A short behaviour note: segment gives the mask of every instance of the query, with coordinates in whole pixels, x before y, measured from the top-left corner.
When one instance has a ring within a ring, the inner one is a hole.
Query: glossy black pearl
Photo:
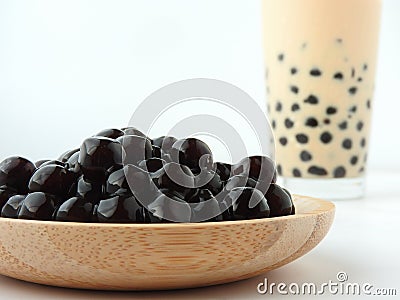
[[[106,129],[101,131],[94,135],[96,136],[107,137],[107,138],[116,139],[125,134],[123,130],[111,128],[112,129]]]
[[[161,193],[153,202],[148,205],[147,210],[145,207],[146,221],[153,223],[164,222],[190,222],[191,218],[191,209],[189,204],[180,198],[174,195]]]
[[[234,189],[234,188],[243,187],[248,187],[255,188],[257,184],[257,181],[244,175],[237,175],[230,177],[228,181],[226,183],[224,188],[226,189],[224,190],[230,191]]]
[[[245,175],[235,175],[230,178],[226,183],[224,187],[225,191],[229,191],[237,187],[247,187],[254,188],[265,194],[268,189],[270,185],[271,184],[265,181],[257,181],[252,178],[248,177]]]
[[[78,197],[72,197],[61,204],[56,213],[54,218],[56,221],[79,222],[90,222],[92,218],[93,209],[93,205],[91,202],[87,202],[85,199]]]
[[[93,210],[91,216],[91,222],[98,222],[97,214],[98,204],[96,204],[93,206]]]
[[[106,190],[107,194],[112,195],[113,195],[118,192],[118,193],[122,194],[123,193],[130,193],[130,188],[128,182],[127,182],[125,173],[127,172],[128,166],[125,166],[124,168],[114,171],[116,172],[111,173],[107,180],[106,185]]]
[[[285,188],[281,187],[289,196],[292,202],[292,209],[291,214],[294,215],[295,213],[295,207],[293,203],[293,198],[291,193]]]
[[[242,159],[238,164],[234,165],[232,171],[233,175],[248,174],[249,177],[259,181],[267,181],[268,183],[276,181],[276,172],[275,163],[269,158],[265,156],[253,156],[246,158]]]
[[[34,163],[34,164],[36,168],[40,168],[43,164],[51,160],[39,160]]]
[[[102,184],[97,182],[93,182],[85,180],[84,176],[81,176],[78,180],[77,182],[76,195],[88,202],[95,204],[99,202],[102,199],[103,195],[103,186]]]
[[[188,194],[186,198],[185,197],[182,193],[176,192],[178,191],[163,188],[159,188],[161,189],[158,189],[158,193],[153,198],[150,202],[154,201],[157,197],[159,197],[161,193],[168,196],[175,197],[179,198],[179,200],[183,200],[187,202],[187,199],[191,198],[193,195],[197,193],[197,189],[192,191],[194,192],[189,194]]]
[[[187,166],[172,162],[164,165],[163,169],[160,170],[153,175],[157,184],[159,188],[167,189],[178,193],[186,197],[191,193],[192,193],[195,186],[193,173],[191,171]]]
[[[29,184],[29,190],[32,192],[42,192],[60,196],[64,197],[67,195],[76,179],[76,175],[67,169],[61,166],[55,165],[48,165],[42,167],[35,172],[31,178]]]
[[[101,200],[97,208],[97,217],[99,222],[114,223],[130,223],[134,222],[141,223],[145,221],[144,211],[142,206],[138,203],[135,197],[131,195],[117,195],[107,199]]]
[[[17,218],[18,216],[18,212],[22,204],[26,197],[26,195],[15,195],[11,197],[10,197],[6,203],[3,207],[1,211],[1,217],[12,218]]]
[[[225,190],[230,191],[238,187],[245,187],[249,185],[247,183],[249,178],[244,175],[236,175],[229,178],[224,187]],[[250,185],[251,187],[251,184]]]
[[[68,199],[77,195],[77,190],[79,178],[78,176],[78,179],[75,180],[71,186],[67,194],[62,197],[63,200]]]
[[[222,191],[223,187],[223,183],[219,175],[213,171],[209,171],[203,170],[199,175],[195,177],[195,186],[199,188],[200,189],[206,189],[210,191],[213,195],[216,195]]]
[[[153,158],[160,158],[161,160],[162,156],[162,152],[160,147],[156,146],[153,145],[152,148],[153,148],[152,153]]]
[[[265,196],[266,199],[270,208],[270,217],[274,217],[290,215],[290,214],[294,213],[294,206],[290,195],[282,189],[279,185],[275,184],[271,184]]]
[[[18,214],[19,219],[44,220],[51,220],[55,209],[56,203],[56,198],[52,195],[41,192],[35,192],[27,195],[20,208]]]
[[[232,215],[234,220],[256,219],[259,218],[266,218],[270,216],[270,209],[267,200],[261,192],[256,189],[246,187],[244,188],[236,188],[230,191],[227,197],[231,198],[232,206]]]
[[[143,137],[147,139],[147,136],[142,132],[136,128],[134,127],[126,127],[121,129],[124,133],[124,135],[134,135]]]
[[[192,208],[192,217],[191,222],[209,222],[222,221],[227,219],[226,211],[221,209],[220,204],[214,196],[212,192],[207,189],[200,189],[197,193],[188,200],[188,203],[195,204]]]
[[[202,156],[199,161],[199,168],[194,168],[193,167],[192,172],[196,175],[200,174],[202,170],[209,171],[213,171],[214,173],[214,164],[212,155],[211,155],[206,154]]]
[[[67,167],[67,163],[65,162],[63,162],[59,160],[51,160],[47,161],[42,164],[41,164],[40,168],[50,165],[57,165],[62,167],[65,168]]]
[[[68,160],[71,156],[79,151],[79,147],[78,149],[69,150],[62,154],[57,160],[65,163],[65,162],[69,161]]]
[[[102,137],[92,137],[85,140],[81,146],[79,153],[78,163],[86,179],[90,181],[103,182],[105,181],[107,174],[107,170],[117,165],[122,165],[122,148],[120,143],[113,139]]]
[[[227,181],[231,176],[231,171],[232,165],[226,163],[216,162],[214,167],[216,172],[220,177],[222,181]]]
[[[179,163],[188,166],[190,169],[199,170],[201,169],[200,162],[201,156],[205,156],[212,159],[212,154],[210,149],[207,144],[202,141],[195,138],[187,138],[189,139],[184,139],[176,141],[171,148],[178,150],[179,159]],[[176,158],[172,157],[174,162]],[[171,154],[174,155],[174,153]]]
[[[0,163],[0,186],[6,185],[7,186],[16,189],[19,193],[24,194],[28,192],[28,183],[32,175],[36,169],[35,165],[27,159],[21,157],[15,156],[16,157],[11,157],[4,160]]]
[[[5,204],[9,199],[11,197],[17,194],[17,191],[14,189],[10,188],[6,186],[2,186],[1,188],[0,186],[0,207],[3,207]]]
[[[144,160],[140,162],[138,166],[144,170],[150,173],[153,173],[158,171],[163,168],[163,165],[167,163],[163,160],[158,158],[149,158],[151,159]]]
[[[78,162],[79,158],[79,152],[76,152],[68,159],[66,163],[69,169],[75,173],[79,173],[80,171],[80,167]]]
[[[229,221],[234,220],[233,215],[233,210],[232,206],[233,204],[232,199],[228,196],[230,191],[223,190],[221,193],[216,196],[215,197],[218,201],[221,213],[222,220],[225,221]]]
[[[152,152],[153,148],[149,139],[140,136],[134,135],[124,135],[116,140],[122,145],[123,153],[122,157],[124,165],[128,164],[132,164],[137,165],[140,161],[148,159],[152,157]]]
[[[116,165],[108,169],[106,173],[107,173],[107,177],[108,176],[114,172],[118,170],[123,169],[124,165],[120,164],[122,165]]]
[[[210,199],[214,198],[214,195],[207,189],[199,189],[197,193],[190,197],[187,201],[189,203],[198,203],[203,202]]]
[[[139,167],[132,165],[126,165],[124,168],[124,172],[127,184],[131,193],[136,197],[140,204],[144,206],[147,205],[155,199],[159,194],[158,188],[154,182],[159,178],[153,180],[149,173],[145,171]],[[121,190],[117,190],[114,194],[121,194],[126,193],[125,183],[117,183],[122,186]]]
[[[168,152],[169,152],[173,145],[177,140],[175,137],[169,136],[162,136],[152,140],[153,147],[154,146],[158,147],[163,150],[161,151]]]

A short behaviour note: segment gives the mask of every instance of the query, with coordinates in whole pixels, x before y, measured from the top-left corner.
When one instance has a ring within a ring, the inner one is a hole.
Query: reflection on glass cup
[[[276,141],[276,158],[278,165],[278,171],[287,187],[294,192],[329,198],[352,198],[361,197],[364,193],[367,156],[378,41],[381,0],[263,0],[263,7],[267,100],[268,111]]]

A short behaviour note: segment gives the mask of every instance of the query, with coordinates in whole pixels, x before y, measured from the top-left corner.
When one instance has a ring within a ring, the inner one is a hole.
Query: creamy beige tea
[[[276,155],[279,173],[284,177],[325,179],[332,178],[355,178],[362,177],[366,171],[367,152],[376,63],[380,9],[380,0],[265,0],[263,5],[268,109],[277,144]]]

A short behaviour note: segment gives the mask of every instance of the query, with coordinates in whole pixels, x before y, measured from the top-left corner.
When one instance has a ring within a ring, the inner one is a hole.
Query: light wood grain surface
[[[14,278],[37,283],[57,286],[88,289],[115,290],[148,290],[186,288],[219,284],[248,278],[282,266],[305,254],[318,244],[327,233],[333,221],[335,208],[331,202],[295,195],[296,215],[274,218],[239,221],[183,224],[107,224],[73,223],[19,220],[0,218],[0,273]]]

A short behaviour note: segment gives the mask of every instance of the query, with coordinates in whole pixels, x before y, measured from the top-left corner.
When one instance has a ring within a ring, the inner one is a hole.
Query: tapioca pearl
[[[318,122],[316,118],[311,117],[307,119],[305,123],[306,126],[311,127],[316,127],[318,126]]]
[[[274,120],[272,120],[271,125],[273,129],[276,129],[276,121]]]
[[[331,142],[333,137],[332,134],[326,131],[327,132],[323,132],[320,136],[320,140],[325,144],[327,144]]]
[[[335,72],[337,73],[334,73],[333,78],[337,80],[342,80],[344,78],[343,73],[339,72]]]
[[[299,90],[299,88],[297,86],[293,85],[290,86],[290,91],[295,94],[298,94]]]
[[[342,38],[338,38],[334,41],[336,41],[336,43],[340,44],[344,41],[343,40]]]
[[[353,86],[354,87],[350,87],[348,90],[349,94],[351,95],[355,95],[357,91],[357,87]]]
[[[294,112],[299,110],[300,108],[299,104],[295,103],[291,106],[291,111]]]
[[[352,148],[352,143],[351,139],[347,139],[349,138],[345,139],[344,139],[342,143],[342,146],[343,148],[348,150]]]
[[[356,126],[357,130],[360,131],[363,129],[364,123],[361,121],[359,121]]]
[[[364,148],[366,145],[366,139],[364,138],[362,138],[360,142],[360,146]]]
[[[292,67],[290,70],[290,73],[293,75],[297,74],[298,71],[296,67]]]
[[[280,54],[279,53],[277,57],[278,61],[283,61],[284,59],[284,55],[285,54],[281,53]]]
[[[286,146],[288,141],[286,137],[281,137],[280,139],[279,137],[279,142],[282,146]]]
[[[293,127],[294,126],[294,122],[292,121],[288,118],[286,118],[284,122],[286,128],[289,129]]]
[[[326,114],[331,115],[332,115],[337,113],[337,108],[333,107],[334,106],[329,106],[328,108],[327,106],[326,113]]]
[[[363,69],[365,72],[368,68],[368,66],[366,62],[364,65],[363,63]]]
[[[347,121],[342,121],[344,122],[339,123],[339,126],[338,124],[339,129],[343,130],[347,129],[348,126]]]
[[[275,106],[275,110],[278,112],[282,111],[282,103],[279,101],[278,100]]]
[[[364,167],[362,167],[359,169],[359,173],[364,173],[365,170]]]
[[[322,75],[322,73],[318,68],[314,68],[310,70],[310,76],[318,77]]]
[[[355,74],[355,70],[354,66],[351,70],[351,78],[354,78]]]
[[[358,82],[362,82],[363,78],[362,77],[358,77],[357,80]]]
[[[371,105],[371,103],[370,99],[367,99],[366,104],[367,109],[370,109]]]
[[[329,125],[331,121],[329,120],[331,119],[326,118],[323,120],[324,124]]]
[[[346,175],[346,171],[344,167],[343,166],[339,166],[334,169],[333,174],[335,178],[341,178],[345,176]]]
[[[279,175],[282,175],[282,167],[279,163],[277,166],[277,171]]]
[[[310,166],[307,171],[309,171],[307,172],[314,175],[318,175],[323,176],[328,174],[328,172],[323,167],[315,166]]]
[[[301,171],[298,169],[296,168],[295,167],[292,171],[293,176],[296,177],[301,177]]]
[[[304,144],[308,143],[308,139],[309,139],[307,135],[303,134],[296,134],[296,139],[299,143]]]
[[[311,94],[305,99],[304,100],[305,104],[306,103],[315,105],[318,104],[319,100],[315,95]]]
[[[356,165],[358,161],[358,156],[352,156],[350,160],[350,164],[352,165]]]
[[[306,150],[302,150],[304,151],[301,151],[300,155],[300,159],[305,162],[312,160],[312,155]]]
[[[349,109],[350,114],[351,113],[355,113],[357,111],[357,107],[355,104],[353,107],[352,105]]]

